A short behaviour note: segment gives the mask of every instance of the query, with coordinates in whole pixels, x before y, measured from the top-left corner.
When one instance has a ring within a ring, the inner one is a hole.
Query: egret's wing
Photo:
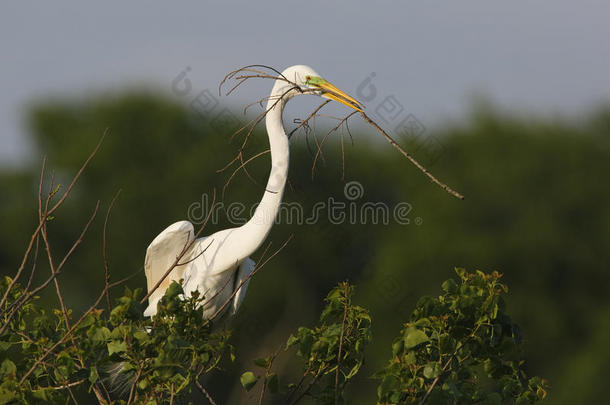
[[[235,314],[239,308],[245,296],[250,280],[249,278],[256,266],[255,262],[249,258],[246,258],[240,265],[237,271],[234,284],[234,288],[239,288],[233,299],[232,306],[232,314]],[[242,286],[241,283],[245,280],[246,280]]]
[[[148,291],[150,291],[154,286],[163,276],[176,260],[176,259],[185,248],[189,246],[194,239],[194,227],[189,221],[180,221],[169,226],[154,239],[147,249],[145,261],[145,269]],[[154,293],[155,297],[163,294],[173,280],[177,281],[181,278],[185,270],[185,266],[176,266]],[[179,261],[183,263],[189,260],[189,252],[186,252]]]

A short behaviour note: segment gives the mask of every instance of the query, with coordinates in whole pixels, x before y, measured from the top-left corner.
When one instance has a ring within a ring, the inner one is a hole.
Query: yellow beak
[[[359,102],[352,97],[347,94],[328,82],[315,84],[323,91],[321,96],[338,102],[356,110],[362,112],[362,107]]]

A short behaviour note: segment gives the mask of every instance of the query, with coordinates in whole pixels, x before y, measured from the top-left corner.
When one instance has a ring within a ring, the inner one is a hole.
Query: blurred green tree
[[[299,324],[315,319],[329,288],[345,278],[358,285],[363,305],[371,310],[376,345],[369,347],[368,362],[349,390],[374,390],[376,382],[365,377],[385,365],[386,349],[421,295],[432,292],[454,266],[502,271],[512,289],[507,299],[514,319],[522,325],[529,370],[548,377],[553,388],[548,398],[552,404],[572,404],[578,391],[591,402],[602,402],[609,394],[605,378],[610,357],[602,342],[607,333],[610,244],[610,189],[603,184],[603,176],[610,171],[610,109],[603,109],[577,121],[513,116],[480,106],[466,121],[428,134],[440,142],[442,153],[429,169],[466,196],[466,201],[455,200],[433,185],[387,144],[355,134],[355,146],[345,143],[346,181],[358,181],[365,193],[354,201],[343,194],[340,145],[336,138],[325,146],[325,162],[311,179],[312,157],[303,136],[294,135],[290,179],[285,201],[300,203],[307,215],[328,198],[360,207],[367,202],[379,202],[391,207],[407,202],[411,208],[408,225],[391,221],[387,224],[337,222],[322,214],[314,224],[279,223],[269,238],[277,244],[294,232],[295,238],[252,283],[243,310],[234,322],[234,343],[242,358],[262,357],[265,347],[276,345]],[[58,252],[66,252],[99,199],[104,210],[118,190],[123,189],[110,220],[108,247],[112,277],[116,279],[141,269],[146,245],[168,224],[188,217],[191,205],[222,188],[229,174],[216,174],[234,155],[238,145],[227,142],[233,131],[212,124],[213,120],[149,92],[93,99],[45,102],[32,109],[30,124],[38,153],[47,155],[57,183],[68,180],[107,128],[110,134],[64,208],[71,215],[62,215],[49,229]],[[1,172],[0,224],[0,272],[13,273],[35,221],[39,161],[30,166]],[[101,244],[102,220],[92,225],[88,241],[77,249],[70,267],[61,275],[71,307],[87,308],[104,278]],[[249,207],[260,199],[262,188],[241,174],[229,186],[222,202],[240,202]],[[221,402],[236,402],[242,387],[222,385],[226,379],[215,380]],[[268,158],[256,160],[248,170],[261,185],[267,179]],[[264,133],[256,132],[248,150],[251,155],[266,148]],[[209,226],[209,234],[228,225],[225,211],[217,222]],[[145,285],[144,274],[130,281],[132,288]],[[238,377],[244,365],[235,364],[227,370]],[[413,153],[425,162],[426,150],[421,147]],[[401,140],[407,149],[418,146],[408,140]]]

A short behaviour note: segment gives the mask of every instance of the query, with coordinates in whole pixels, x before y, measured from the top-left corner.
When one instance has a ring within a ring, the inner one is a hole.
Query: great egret
[[[361,106],[357,101],[322,78],[312,68],[302,65],[295,65],[284,70],[275,81],[267,104],[266,125],[270,146],[272,166],[264,194],[251,219],[243,226],[219,231],[211,235],[194,240],[194,226],[188,221],[182,221],[172,224],[157,236],[148,247],[144,262],[149,292],[173,264],[186,246],[192,246],[182,256],[180,262],[150,296],[145,316],[154,316],[157,311],[157,304],[172,281],[182,279],[184,292],[188,295],[197,290],[205,297],[203,315],[207,318],[223,313],[228,306],[223,307],[237,288],[241,287],[233,297],[230,306],[232,315],[236,312],[243,300],[249,283],[249,277],[255,267],[254,261],[249,258],[261,245],[268,235],[279,209],[286,183],[289,164],[289,140],[282,123],[282,113],[287,100],[300,94],[313,94],[336,101],[361,112]]]

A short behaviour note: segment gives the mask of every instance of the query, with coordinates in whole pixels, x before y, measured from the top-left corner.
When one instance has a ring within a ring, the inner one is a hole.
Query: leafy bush
[[[354,287],[346,283],[341,283],[324,298],[327,304],[320,317],[320,325],[313,328],[299,327],[296,334],[289,336],[284,349],[297,348],[296,355],[302,363],[303,373],[298,383],[291,383],[279,390],[277,374],[270,372],[271,366],[279,352],[264,359],[258,359],[253,362],[266,370],[264,376],[256,376],[251,370],[242,375],[241,383],[249,391],[259,379],[264,380],[260,400],[268,386],[270,393],[281,393],[285,398],[285,403],[293,404],[305,397],[310,397],[320,404],[344,403],[344,390],[349,380],[357,374],[364,362],[364,350],[371,339],[371,317],[366,309],[352,304]]]
[[[140,302],[141,290],[132,291],[128,288],[107,317],[102,309],[92,308],[68,330],[61,310],[48,311],[40,307],[35,296],[19,307],[12,319],[8,319],[9,309],[20,305],[18,300],[27,292],[17,283],[13,285],[8,299],[2,309],[3,332],[0,336],[0,376],[4,382],[0,385],[0,404],[38,402],[64,403],[74,396],[74,390],[95,390],[100,403],[112,402],[111,398],[122,397],[117,403],[126,402],[148,404],[168,403],[187,396],[194,387],[204,390],[199,381],[200,377],[216,369],[225,354],[233,356],[227,332],[213,332],[211,324],[202,317],[201,300],[196,294],[184,301],[179,298],[183,288],[174,281],[158,305],[159,315],[150,320],[142,317],[143,308]],[[0,294],[4,295],[13,279],[6,277],[0,282]]]
[[[141,291],[127,289],[109,315],[94,305],[68,329],[62,310],[48,311],[38,305],[36,296],[23,300],[28,294],[22,286],[6,276],[0,283],[0,295],[10,294],[2,307],[2,332],[0,336],[0,404],[37,402],[64,403],[75,396],[74,391],[94,391],[99,403],[113,403],[112,390],[123,396],[114,403],[156,404],[173,402],[188,397],[195,387],[209,399],[209,394],[200,383],[200,377],[218,369],[222,360],[227,354],[234,360],[228,332],[214,332],[211,323],[202,317],[201,298],[196,295],[181,300],[182,287],[174,281],[158,305],[158,315],[151,319],[142,318]],[[521,341],[519,329],[506,313],[502,294],[508,290],[499,280],[500,273],[470,273],[458,268],[459,284],[451,279],[442,284],[443,296],[422,298],[392,347],[392,360],[374,377],[381,380],[378,390],[379,404],[507,404],[529,404],[545,398],[546,383],[538,377],[528,378],[519,355]],[[319,325],[312,328],[302,327],[288,339],[284,351],[294,348],[304,371],[298,382],[281,385],[279,377],[271,368],[280,351],[253,363],[263,370],[258,376],[249,370],[242,375],[241,383],[249,391],[261,380],[259,404],[266,392],[282,395],[286,404],[295,404],[308,397],[320,404],[345,403],[345,386],[359,371],[364,361],[364,350],[371,340],[371,317],[366,309],[352,304],[353,286],[343,282],[328,294]],[[110,371],[114,377],[103,377]]]
[[[375,376],[381,380],[378,390],[379,402],[386,404],[479,404],[530,404],[546,397],[545,382],[538,377],[528,378],[522,367],[524,363],[520,356],[521,335],[518,327],[507,314],[502,294],[508,291],[506,286],[499,282],[501,275],[496,272],[486,274],[480,271],[469,273],[462,269],[456,269],[460,284],[451,278],[442,284],[443,295],[436,297],[423,297],[392,346],[392,358],[387,366]]]
[[[65,304],[58,278],[72,253],[81,242],[97,212],[98,205],[76,241],[60,261],[52,256],[47,228],[55,212],[64,202],[97,147],[62,195],[55,201],[61,187],[50,185],[48,194],[43,198],[44,169],[40,180],[38,222],[15,276],[0,278],[0,404],[57,403],[78,402],[77,397],[94,395],[99,404],[155,404],[184,402],[195,389],[213,405],[214,401],[199,379],[219,369],[224,358],[236,359],[227,332],[215,330],[212,320],[204,319],[201,305],[205,298],[197,295],[182,300],[183,290],[179,283],[172,283],[159,303],[157,317],[143,318],[143,299],[141,289],[127,289],[112,308],[108,292],[128,279],[111,282],[107,262],[104,287],[95,301],[78,319]],[[379,402],[384,404],[435,403],[472,404],[533,403],[546,397],[545,384],[541,378],[527,378],[519,354],[520,340],[519,329],[506,314],[502,295],[508,289],[499,282],[500,274],[458,270],[459,284],[451,279],[442,284],[444,294],[436,298],[424,297],[392,347],[392,358],[387,367],[374,376],[381,380],[378,390]],[[308,397],[320,404],[345,404],[345,388],[364,364],[364,350],[371,340],[371,317],[366,309],[352,304],[354,287],[342,282],[329,293],[318,325],[312,328],[301,327],[288,340],[285,349],[295,348],[303,371],[300,381],[282,386],[272,367],[280,351],[254,363],[265,371],[257,377],[253,372],[243,373],[241,384],[249,391],[262,379],[258,403],[262,403],[266,391],[283,395],[285,404],[295,404]],[[45,250],[51,275],[35,287],[34,282],[40,244]],[[39,294],[52,284],[55,288],[60,308],[50,309],[40,304]],[[27,281],[23,283],[26,264],[32,267]]]

